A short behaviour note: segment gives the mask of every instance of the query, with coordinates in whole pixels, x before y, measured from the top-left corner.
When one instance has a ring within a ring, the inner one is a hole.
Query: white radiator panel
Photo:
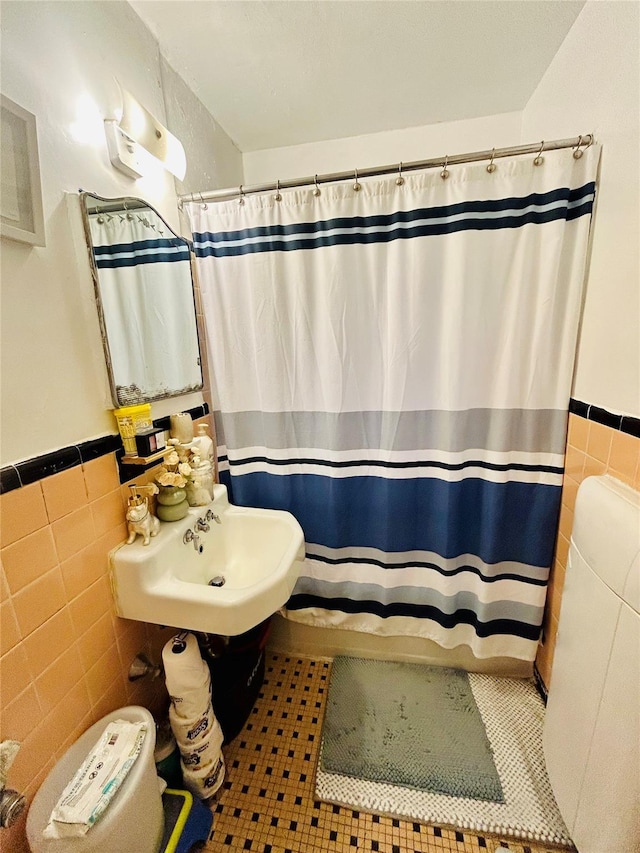
[[[586,479],[579,489],[543,736],[543,744],[548,773],[561,812],[579,853],[640,853],[640,615],[635,608],[639,583],[635,575],[640,569],[640,494],[609,477],[595,477]],[[628,592],[629,604],[623,599]]]
[[[603,688],[599,712],[593,734],[573,836],[580,851],[639,851],[640,847],[640,679],[638,668],[638,655],[640,648],[640,616],[623,603],[621,610],[606,680]]]

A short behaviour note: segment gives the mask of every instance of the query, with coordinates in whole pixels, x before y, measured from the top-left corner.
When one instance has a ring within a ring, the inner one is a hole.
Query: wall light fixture
[[[183,146],[177,138],[168,130],[125,89],[120,86],[122,98],[122,116],[120,120],[108,119],[104,121],[109,156],[113,166],[133,178],[143,177],[145,171],[144,162],[148,154],[152,155],[170,172],[180,180],[184,178],[186,170],[186,157]]]

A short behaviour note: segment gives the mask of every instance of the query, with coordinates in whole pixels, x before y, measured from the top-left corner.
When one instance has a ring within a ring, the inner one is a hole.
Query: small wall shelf
[[[124,455],[121,460],[122,464],[129,465],[146,466],[161,460],[168,453],[168,448],[164,448],[146,457]]]

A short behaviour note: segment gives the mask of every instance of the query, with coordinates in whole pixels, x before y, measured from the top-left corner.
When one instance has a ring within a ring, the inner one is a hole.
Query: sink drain
[[[215,576],[208,581],[208,585],[215,587],[220,587],[224,585],[226,580],[224,576]]]

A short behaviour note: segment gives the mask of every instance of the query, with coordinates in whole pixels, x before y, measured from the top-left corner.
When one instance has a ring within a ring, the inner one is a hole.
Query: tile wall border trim
[[[99,438],[89,440],[80,444],[67,446],[55,451],[0,468],[0,495],[12,491],[113,452],[122,457],[124,452],[119,434],[109,434]],[[194,420],[204,417],[210,413],[208,402],[186,410]],[[168,430],[170,426],[170,416],[154,419],[154,426]],[[123,470],[127,474],[130,468],[134,468],[133,477],[140,473],[141,468],[132,466],[121,466],[121,483],[127,481],[122,479]]]
[[[67,446],[56,451],[3,467],[0,471],[0,493],[6,493],[112,452],[120,451],[119,456],[123,455],[120,437],[116,435],[108,435],[76,445]],[[640,438],[640,418],[612,413],[606,409],[571,398],[569,408],[569,412],[583,418],[631,435]],[[209,404],[205,403],[187,410],[194,420],[209,415]],[[141,468],[132,466],[120,466],[122,483],[140,473]],[[168,430],[170,426],[170,416],[154,420],[154,425]]]
[[[640,418],[613,413],[603,408],[571,398],[569,408],[569,412],[583,418],[631,435],[640,438]]]

